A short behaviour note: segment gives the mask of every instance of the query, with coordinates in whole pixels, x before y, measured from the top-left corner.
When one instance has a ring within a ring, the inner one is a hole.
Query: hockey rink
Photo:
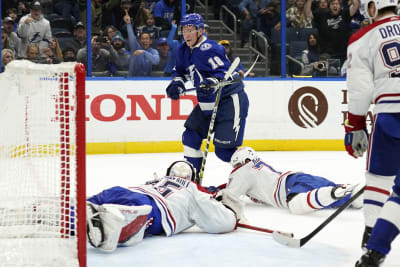
[[[289,248],[275,242],[269,234],[240,228],[233,232],[219,235],[203,233],[197,226],[183,233],[167,238],[163,236],[146,237],[143,242],[131,247],[120,247],[113,253],[104,253],[88,245],[88,256],[87,261],[89,267],[136,266],[213,267],[277,266],[288,267],[316,266],[321,267],[352,267],[361,254],[360,243],[364,227],[362,211],[350,208],[343,212],[312,239],[301,248]],[[170,163],[183,158],[183,153],[91,155],[87,156],[87,195],[91,196],[106,188],[117,185],[122,186],[134,186],[152,179],[154,171],[160,176],[164,174]],[[365,158],[353,159],[345,151],[275,152],[257,152],[262,159],[280,171],[301,171],[325,177],[337,183],[352,183],[364,181]],[[297,215],[289,214],[288,210],[278,209],[253,203],[246,199],[245,213],[249,224],[274,230],[280,230],[294,233],[295,238],[302,238],[311,232],[327,218],[334,210],[325,210],[306,215]],[[226,182],[231,169],[230,165],[217,159],[214,153],[209,153],[206,164],[203,185],[218,185]],[[383,266],[388,267],[400,266],[400,237],[394,241],[392,249]]]

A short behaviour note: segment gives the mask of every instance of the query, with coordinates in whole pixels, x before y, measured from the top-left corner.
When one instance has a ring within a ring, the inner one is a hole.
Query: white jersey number
[[[213,70],[214,70],[221,66],[224,66],[224,62],[217,56],[213,56],[215,57],[210,57],[208,60],[208,61],[210,64]]]

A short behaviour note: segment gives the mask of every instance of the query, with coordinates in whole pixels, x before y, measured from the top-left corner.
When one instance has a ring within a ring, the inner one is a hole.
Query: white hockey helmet
[[[238,148],[234,153],[231,158],[230,163],[234,168],[245,163],[247,159],[251,160],[255,160],[259,158],[258,157],[256,153],[253,148],[247,147],[240,147],[242,148]]]
[[[378,10],[388,7],[397,7],[398,5],[398,0],[366,0],[364,3],[365,14],[366,14],[368,18],[374,19],[377,16]],[[373,14],[372,17],[370,13],[369,15],[368,9],[369,5],[371,2],[375,4],[375,14]]]
[[[189,179],[194,182],[196,173],[195,169],[191,163],[187,161],[181,160],[172,163],[168,168],[166,174],[166,176],[175,176],[184,178]]]

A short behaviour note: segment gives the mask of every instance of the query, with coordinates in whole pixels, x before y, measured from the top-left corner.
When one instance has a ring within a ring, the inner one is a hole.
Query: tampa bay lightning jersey
[[[229,68],[231,64],[229,60],[226,56],[225,48],[214,41],[204,37],[203,41],[199,42],[195,47],[191,48],[184,43],[177,49],[175,72],[174,76],[182,77],[186,81],[190,80],[197,89],[196,90],[198,101],[201,108],[204,111],[209,109],[210,104],[215,102],[217,92],[215,91],[211,94],[206,93],[203,89],[199,88],[200,83],[205,79],[211,77],[217,78],[222,81],[226,72]],[[244,87],[242,81],[225,86],[222,90],[221,99],[229,95],[242,91]]]

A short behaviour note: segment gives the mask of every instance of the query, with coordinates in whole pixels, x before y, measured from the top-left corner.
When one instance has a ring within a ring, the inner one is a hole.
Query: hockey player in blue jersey
[[[222,195],[222,199],[217,200],[213,198],[211,194],[193,181],[195,177],[195,171],[192,165],[186,161],[176,161],[169,166],[165,176],[140,186],[127,188],[113,187],[105,190],[87,199],[87,236],[91,245],[105,252],[112,252],[119,246],[130,246],[138,243],[147,235],[162,235],[170,236],[181,232],[195,225],[209,233],[223,233],[233,231],[236,227],[236,222],[242,218],[242,206],[238,199],[228,193]]]
[[[177,100],[185,89],[185,82],[190,80],[196,88],[198,103],[185,122],[185,130],[182,136],[182,140],[184,148],[184,157],[193,164],[198,174],[200,170],[203,154],[200,148],[203,139],[207,137],[210,121],[220,81],[224,78],[226,72],[230,66],[229,59],[226,57],[225,48],[214,41],[208,39],[203,35],[204,29],[204,23],[202,18],[199,14],[191,13],[182,18],[180,24],[184,42],[177,50],[175,70],[173,75],[173,79],[166,89],[167,95],[174,100]],[[248,98],[244,90],[244,84],[240,81],[223,87],[214,125],[214,142],[216,156],[225,162],[229,162],[237,147],[242,144],[246,119],[249,105]],[[241,75],[235,71],[230,79],[235,80]]]

